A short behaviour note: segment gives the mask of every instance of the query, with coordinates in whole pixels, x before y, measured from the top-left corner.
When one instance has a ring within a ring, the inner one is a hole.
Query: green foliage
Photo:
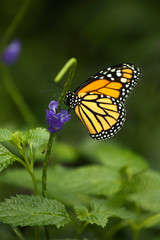
[[[107,200],[103,199],[92,199],[90,203],[90,210],[86,207],[82,205],[79,205],[75,206],[75,210],[77,215],[77,218],[81,221],[85,221],[88,223],[95,224],[99,225],[104,228],[106,226],[109,217],[119,217],[123,219],[128,219],[133,220],[137,219],[135,215],[124,208],[118,208],[109,203]]]
[[[11,141],[16,147],[20,153],[21,154],[23,155],[23,149],[24,141],[22,139],[22,132],[18,131],[17,131],[13,133],[12,132],[12,137]]]
[[[15,155],[8,151],[6,147],[4,147],[1,143],[0,145],[0,172],[5,168],[7,168],[11,163],[12,165],[13,161],[17,160],[17,157]]]
[[[48,169],[47,176],[47,196],[51,199],[34,196],[17,195],[17,196],[0,203],[0,222],[7,223],[16,226],[55,225],[59,227],[69,223],[71,219],[65,209],[65,205],[69,208],[72,215],[76,214],[78,220],[83,223],[81,228],[77,231],[81,232],[89,224],[95,224],[104,228],[111,218],[118,218],[122,226],[130,226],[137,231],[143,228],[151,228],[160,222],[160,208],[159,204],[160,194],[160,173],[149,169],[145,160],[141,157],[127,150],[115,145],[93,142],[92,145],[84,143],[75,149],[71,145],[55,142],[54,149],[52,157],[63,163],[72,164],[78,163],[79,159],[90,160],[92,164],[74,167],[61,166],[56,164]],[[9,131],[1,130],[1,140],[6,141],[13,145],[19,151],[18,155],[11,153],[6,147],[0,144],[0,170],[2,170],[10,165],[13,161],[17,161],[21,163],[25,166],[29,173],[23,168],[15,168],[4,171],[0,178],[0,182],[6,184],[10,184],[22,189],[35,190],[36,192],[41,191],[42,177],[42,171],[41,167],[33,169],[33,165],[34,157],[45,145],[49,136],[47,131],[42,128],[38,128],[22,133],[19,131],[12,133]]]
[[[103,195],[106,196],[110,196],[118,192],[121,188],[121,179],[120,175],[114,170],[97,165],[91,165],[93,166],[78,167],[80,168],[70,170],[60,167],[56,167],[48,170],[48,176],[47,185],[48,193],[50,197],[56,198],[65,203],[69,205],[72,205],[86,199],[87,194],[93,194],[99,196]],[[0,178],[1,182],[6,183],[10,183],[13,185],[30,189],[32,189],[31,181],[28,174],[26,173],[24,169],[12,169],[4,173]],[[41,169],[36,169],[35,173],[40,189],[41,179]],[[21,181],[18,180],[21,179]]]
[[[12,136],[12,132],[10,130],[6,129],[0,129],[0,142],[8,141],[11,140]]]
[[[50,225],[54,225],[58,228],[65,225],[65,224],[69,223],[70,219],[70,218],[65,209],[64,205],[59,202],[58,201],[40,197],[38,196],[32,196],[18,195],[15,197],[10,198],[12,199],[8,199],[4,202],[0,203],[0,220],[1,222],[10,224],[14,226],[33,226]]]
[[[56,161],[63,163],[72,163],[76,162],[79,156],[79,154],[78,150],[74,147],[68,144],[64,143],[60,143],[56,142],[54,145],[54,149],[53,154],[54,154],[54,158],[56,158]]]
[[[45,144],[47,144],[48,139],[49,137],[49,133],[46,129],[40,128],[35,128],[37,129],[30,130],[23,136],[23,140],[27,142],[27,143],[32,145],[34,149],[36,149]]]
[[[29,151],[32,156],[30,154],[31,162],[33,159],[33,150],[37,150],[40,147],[45,144],[47,144],[47,141],[49,134],[46,130],[47,129],[39,128],[35,128],[37,129],[30,130],[24,134],[22,132],[18,131],[12,133],[12,132],[6,129],[0,129],[0,142],[8,142],[15,146],[19,153],[23,159],[26,159],[28,152],[26,148],[26,144],[28,146],[30,151]],[[0,171],[7,167],[8,166],[14,161],[16,160],[22,163],[22,159],[21,159],[17,156],[13,154],[9,151],[1,144],[0,147]]]
[[[106,166],[112,168],[116,170],[120,170],[125,169],[126,174],[130,177],[135,174],[144,170],[148,168],[148,165],[144,158],[128,150],[124,149],[121,147],[115,145],[104,143],[97,143],[99,144],[93,143],[84,143],[82,146],[82,153],[93,161],[93,160]]]
[[[147,211],[151,211],[156,213],[159,212],[160,212],[160,203],[159,205],[160,197],[160,173],[152,170],[148,170],[148,171],[143,172],[134,176],[131,180],[126,187],[127,192],[129,200],[132,201],[133,201],[137,204],[143,209]]]

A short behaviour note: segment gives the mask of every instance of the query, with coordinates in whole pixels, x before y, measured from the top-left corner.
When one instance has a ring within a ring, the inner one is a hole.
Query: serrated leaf
[[[13,133],[12,134],[12,139],[11,139],[13,143],[14,143],[19,150],[20,151],[24,152],[23,151],[22,142],[22,132],[18,131],[17,131]]]
[[[13,160],[14,162],[17,158],[16,156],[8,151],[7,148],[5,148],[1,143],[0,145],[0,172],[4,169],[8,167],[9,165],[13,163]]]
[[[49,133],[46,129],[42,128],[35,128],[37,129],[30,130],[23,136],[23,140],[27,142],[29,144],[31,143],[33,146],[33,148],[38,148],[42,145],[47,143],[49,138]]]
[[[99,211],[94,210],[89,211],[86,207],[81,205],[77,205],[76,207],[75,205],[75,209],[77,216],[77,217],[80,221],[84,221],[89,223],[92,224],[96,224],[104,228],[106,225],[108,221],[108,217],[105,211],[99,209]]]
[[[6,129],[0,129],[0,142],[3,142],[11,140],[12,136],[12,132],[10,130]]]
[[[18,195],[16,196],[6,200],[5,202],[0,203],[0,221],[4,223],[10,224],[14,226],[31,226],[52,225],[56,225],[58,228],[65,225],[65,224],[69,223],[70,219],[70,218],[65,209],[64,205],[57,201],[37,196]]]
[[[144,158],[130,151],[118,146],[110,144],[104,144],[102,143],[100,144],[96,142],[91,144],[90,143],[86,143],[82,146],[81,150],[83,154],[94,161],[102,163],[106,166],[113,168],[118,170],[125,169],[125,170],[129,177],[148,168],[148,165]]]
[[[77,215],[77,218],[81,221],[85,221],[89,223],[94,224],[94,223],[103,227],[105,227],[108,221],[108,218],[111,217],[119,217],[123,219],[130,219],[134,220],[136,219],[136,215],[129,211],[124,208],[114,206],[104,199],[92,199],[90,203],[91,204],[91,208],[90,210],[84,206],[80,205],[75,206],[75,210]]]
[[[153,212],[160,212],[160,173],[152,170],[150,170],[140,173],[133,177],[131,181],[127,184],[126,189],[129,193],[129,197],[128,197],[130,201],[133,201],[139,206],[143,209],[146,210]]]
[[[149,170],[140,174],[139,174],[133,178],[129,186],[131,192],[129,198],[131,200],[135,202],[141,207],[145,210],[156,212],[159,212],[160,210],[159,200],[160,198],[160,173],[157,172],[152,170]]]

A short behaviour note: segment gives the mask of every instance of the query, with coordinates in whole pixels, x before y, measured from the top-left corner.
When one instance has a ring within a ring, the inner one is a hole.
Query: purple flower
[[[21,51],[21,42],[17,39],[16,39],[12,41],[4,50],[1,56],[1,61],[6,65],[11,65],[15,63],[16,63],[17,60]]]
[[[51,133],[52,133],[62,130],[62,127],[65,122],[69,121],[71,115],[67,112],[69,111],[62,110],[58,113],[56,113],[56,110],[58,106],[58,101],[51,101],[49,105],[49,111],[47,108],[46,113],[46,115],[47,127],[50,132]]]

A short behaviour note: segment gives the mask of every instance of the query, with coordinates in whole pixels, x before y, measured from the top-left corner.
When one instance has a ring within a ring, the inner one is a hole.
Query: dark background
[[[160,135],[160,35],[160,1],[118,1],[108,0],[64,1],[38,0],[36,1],[31,1],[26,14],[10,40],[18,37],[22,42],[22,52],[16,65],[10,67],[10,71],[15,82],[20,91],[23,95],[35,116],[38,120],[40,126],[45,127],[45,110],[52,99],[57,100],[61,92],[61,88],[49,82],[53,80],[57,73],[69,58],[74,57],[78,59],[78,65],[74,79],[70,90],[74,90],[79,84],[97,72],[109,66],[125,62],[132,63],[141,68],[142,74],[141,81],[135,89],[126,103],[127,113],[127,119],[125,124],[121,131],[112,139],[105,140],[122,145],[125,149],[130,149],[143,156],[150,162],[151,167],[155,169],[160,169],[159,153]],[[25,122],[19,111],[9,95],[0,78],[0,127],[5,127],[12,130],[23,129],[27,129]],[[59,141],[66,141],[73,145],[80,144],[85,138],[89,141],[93,141],[88,135],[79,120],[73,112],[71,120],[64,126],[64,130],[56,135]],[[0,36],[2,36],[14,17],[21,5],[22,1],[18,0],[2,0],[0,3]],[[59,84],[63,86],[65,78]],[[63,109],[67,109],[65,105]]]

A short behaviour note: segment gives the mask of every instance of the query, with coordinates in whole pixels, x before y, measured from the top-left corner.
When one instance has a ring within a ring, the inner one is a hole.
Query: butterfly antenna
[[[51,83],[55,85],[61,89],[63,89],[63,87],[59,84],[52,81],[48,81],[48,83]]]

